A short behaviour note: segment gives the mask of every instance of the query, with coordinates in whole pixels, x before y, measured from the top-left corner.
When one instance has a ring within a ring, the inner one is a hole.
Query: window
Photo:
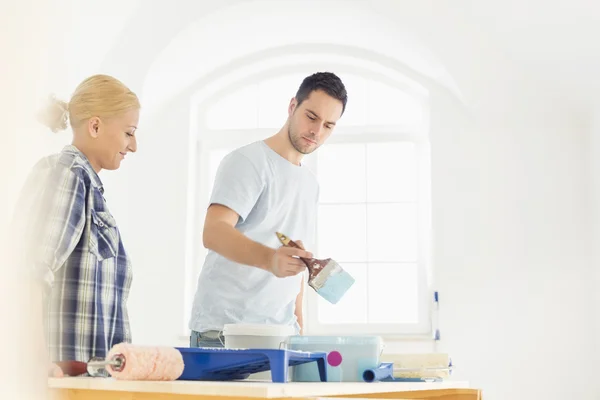
[[[429,296],[425,261],[420,255],[420,247],[425,244],[420,238],[425,227],[420,214],[424,202],[419,193],[419,143],[405,140],[369,142],[366,137],[363,143],[333,143],[320,149],[317,158],[317,169],[321,187],[321,193],[318,214],[317,245],[318,258],[333,257],[357,280],[355,284],[338,304],[332,305],[313,294],[308,308],[311,330],[322,334],[340,332],[415,333],[427,330],[427,300]]]
[[[328,143],[306,159],[306,163],[317,175],[321,188],[318,212],[316,249],[311,249],[318,258],[334,258],[356,279],[356,283],[336,306],[323,301],[307,286],[305,317],[307,334],[361,333],[392,334],[429,333],[429,244],[431,234],[429,228],[429,167],[427,138],[424,133],[427,120],[425,100],[390,83],[353,74],[339,74],[351,95],[346,112]],[[223,157],[233,149],[271,135],[284,123],[289,102],[304,76],[300,73],[274,77],[242,87],[214,100],[206,111],[199,149],[198,160],[206,160],[199,167],[199,177],[205,190],[198,191],[201,216],[205,215],[217,168]],[[198,257],[197,275],[205,258]]]

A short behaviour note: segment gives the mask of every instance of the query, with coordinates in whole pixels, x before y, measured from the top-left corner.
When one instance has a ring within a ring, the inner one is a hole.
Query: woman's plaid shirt
[[[132,272],[129,257],[125,251],[117,225],[106,204],[102,182],[83,153],[73,146],[66,146],[60,153],[43,159],[36,164],[27,181],[18,205],[16,220],[21,233],[21,262],[27,263],[24,267],[42,282],[45,289],[46,321],[49,355],[52,361],[72,360],[86,362],[92,357],[104,357],[114,344],[131,341],[129,321],[126,305],[132,278]]]

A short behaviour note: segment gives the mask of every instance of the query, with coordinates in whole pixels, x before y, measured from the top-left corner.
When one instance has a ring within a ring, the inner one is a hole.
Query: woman
[[[21,260],[37,282],[39,299],[33,304],[40,321],[44,322],[43,330],[51,363],[51,375],[60,376],[64,373],[74,375],[85,373],[85,363],[92,357],[104,357],[114,344],[132,341],[126,305],[132,277],[131,266],[116,223],[103,196],[104,190],[99,174],[101,170],[117,170],[128,152],[135,152],[137,148],[135,133],[138,125],[140,104],[137,96],[117,79],[104,75],[95,75],[83,81],[76,89],[68,103],[52,98],[39,118],[54,132],[65,129],[69,120],[73,133],[73,141],[59,153],[45,158],[36,164],[26,183],[19,205],[19,229],[26,235],[22,242],[26,247],[20,250]]]

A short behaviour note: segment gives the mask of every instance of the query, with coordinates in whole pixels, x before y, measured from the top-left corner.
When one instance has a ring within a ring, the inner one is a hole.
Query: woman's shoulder
[[[101,186],[99,179],[87,161],[71,149],[71,146],[67,146],[60,152],[45,156],[38,160],[34,165],[29,178],[35,180],[40,184],[47,183],[52,185],[70,183],[76,183],[81,186],[89,189],[95,186]]]

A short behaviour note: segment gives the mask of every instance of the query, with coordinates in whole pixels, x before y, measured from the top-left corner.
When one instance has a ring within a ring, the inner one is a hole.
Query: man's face
[[[291,100],[288,112],[289,116],[289,123],[288,134],[292,145],[299,153],[306,154],[310,154],[323,144],[331,134],[337,122],[342,115],[343,107],[342,102],[330,96],[325,92],[321,90],[317,90],[310,93],[308,97],[299,106],[295,98]]]

